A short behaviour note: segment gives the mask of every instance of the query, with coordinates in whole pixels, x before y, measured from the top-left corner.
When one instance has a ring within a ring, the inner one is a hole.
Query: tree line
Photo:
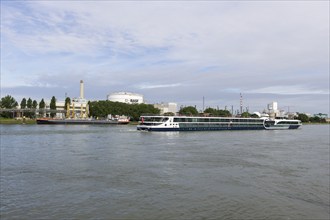
[[[125,103],[108,101],[107,99],[103,101],[94,101],[88,102],[89,106],[89,116],[96,118],[105,118],[109,115],[125,115],[130,117],[134,121],[138,121],[140,116],[144,114],[160,114],[160,110],[157,108],[150,104],[129,104]],[[33,109],[29,112],[25,112],[24,116],[32,118],[36,118],[36,113],[32,110],[39,108],[39,113],[43,114],[42,110],[46,108],[46,104],[43,97],[39,103],[35,100],[23,98],[20,103],[20,109]],[[19,105],[18,103],[12,96],[8,95],[0,99],[0,108],[5,109],[16,109]],[[215,109],[209,107],[203,111],[203,113],[212,116],[225,117],[229,117],[233,115],[227,110]],[[301,113],[297,113],[298,115],[294,118],[300,120],[304,123],[308,122],[317,123],[322,123],[326,122],[326,120],[317,116],[311,117],[305,114]],[[191,116],[195,116],[200,114],[196,107],[192,106],[181,107],[178,113],[181,115]],[[56,98],[53,96],[51,99],[49,107],[52,110],[56,110]],[[13,114],[9,112],[0,112],[0,117],[9,118],[14,118]],[[258,117],[257,115],[244,112],[240,117]],[[67,97],[65,101],[64,109],[67,109],[67,106],[71,104],[71,99]],[[56,113],[51,112],[49,116],[54,117]],[[165,113],[165,115],[175,115],[172,113]]]
[[[153,105],[149,104],[130,104],[105,100],[106,101],[95,101],[89,102],[89,115],[95,118],[105,118],[109,115],[125,115],[130,117],[132,121],[138,121],[140,116],[143,114],[160,114],[160,110],[154,107]]]
[[[31,109],[31,111],[25,112],[24,115],[25,117],[34,118],[36,117],[36,112],[34,111],[38,108],[42,110],[46,108],[46,104],[43,97],[39,103],[35,100],[30,99],[29,97],[28,99],[24,98],[21,100],[20,105],[18,103],[12,96],[8,95],[0,99],[0,108],[5,109],[16,109],[19,105],[21,110],[22,109]],[[1,112],[0,117],[7,118],[12,118],[14,117],[12,113],[8,112]],[[53,96],[50,103],[50,109],[52,109],[56,110],[56,98]],[[54,118],[55,113],[50,113],[52,118],[53,116]]]

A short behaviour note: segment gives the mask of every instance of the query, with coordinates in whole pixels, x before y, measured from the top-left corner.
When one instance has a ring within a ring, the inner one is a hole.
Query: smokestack
[[[83,99],[84,99],[84,85],[83,80],[80,80],[80,98]]]

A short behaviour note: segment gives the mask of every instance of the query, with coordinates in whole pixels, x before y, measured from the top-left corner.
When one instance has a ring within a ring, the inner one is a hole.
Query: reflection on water
[[[282,219],[329,219],[329,126],[305,126],[300,130],[278,131],[234,131],[190,132],[137,132],[134,126],[125,126],[11,125],[1,125],[1,219],[73,219],[196,219],[205,218],[254,219],[259,218]]]

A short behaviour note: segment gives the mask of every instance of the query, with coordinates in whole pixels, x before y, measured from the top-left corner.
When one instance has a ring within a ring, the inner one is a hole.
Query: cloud
[[[259,89],[243,91],[246,93],[267,93],[272,94],[291,95],[313,95],[311,94],[318,95],[329,95],[329,90],[325,90],[313,89],[300,86],[274,86],[270,87],[260,88]]]
[[[157,93],[149,94],[151,98],[159,102],[163,99],[175,101],[191,102],[202,93],[216,103],[221,93],[231,98],[242,92],[247,94],[278,95],[321,95],[317,99],[324,99],[323,95],[329,93],[329,2],[325,1],[265,1],[230,2],[222,1],[193,2],[159,1],[126,2],[108,1],[95,2],[89,1],[31,1],[19,2],[1,1],[2,12],[1,17],[1,79],[1,86],[7,88],[31,85],[40,86],[45,85],[58,86],[59,94],[73,86],[81,79],[94,88],[93,95],[97,97],[105,97],[105,93],[125,90],[143,93],[148,90],[157,89]]]
[[[173,84],[169,84],[153,85],[138,85],[137,87],[140,89],[151,89],[164,88],[168,88],[181,86],[181,84],[180,83],[177,83]]]

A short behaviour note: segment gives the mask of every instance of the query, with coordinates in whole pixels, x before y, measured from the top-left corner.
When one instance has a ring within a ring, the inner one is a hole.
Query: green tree
[[[89,110],[90,116],[97,118],[106,118],[109,114],[114,115],[124,115],[128,116],[134,121],[138,121],[140,116],[143,114],[159,114],[160,110],[156,108],[152,105],[146,104],[129,104],[117,102],[105,101],[91,101],[93,102],[89,102]]]
[[[32,109],[32,100],[30,97],[27,101],[26,107],[29,109]],[[26,116],[31,118],[32,116],[33,118],[33,113],[34,112],[30,111],[25,114]]]
[[[37,110],[38,102],[35,100],[33,100],[31,108],[32,110],[31,109],[31,113],[30,117],[35,118],[36,116],[36,108]]]
[[[300,120],[302,121],[300,122],[309,122],[309,118],[306,114],[300,113],[299,112],[297,119]]]
[[[39,108],[41,109],[44,109],[45,107],[45,103],[43,97],[39,104]]]
[[[27,105],[27,103],[26,98],[23,98],[20,104],[21,109],[25,109]]]
[[[32,108],[32,100],[30,97],[27,101],[27,106],[26,104],[27,108]]]
[[[50,103],[50,110],[56,110],[56,100],[55,96],[53,96]],[[55,112],[51,112],[50,115],[52,117],[53,117],[57,114]]]
[[[198,112],[196,108],[192,106],[186,106],[188,107],[184,107],[180,109],[179,114],[182,115],[198,115]]]
[[[32,104],[32,108],[35,109],[37,108],[38,104],[36,100],[34,100]]]
[[[39,103],[39,113],[43,118],[44,114],[45,108],[45,103],[43,97]]]
[[[241,115],[242,118],[247,118],[251,117],[251,114],[248,112],[243,112]]]
[[[71,102],[71,100],[68,96],[65,100],[64,110],[67,110],[68,106],[70,106]]]
[[[251,114],[251,116],[249,117],[254,118],[258,118],[260,117],[256,114]]]
[[[219,110],[212,108],[207,108],[204,112],[204,113],[208,113],[213,116],[224,117],[230,117],[231,115],[231,113],[227,110]]]
[[[2,98],[1,97],[0,104],[0,108],[7,109],[13,109],[17,107],[18,105],[17,101],[12,97],[12,96],[8,95],[6,96]],[[10,118],[14,117],[13,116],[13,114],[9,112],[4,112],[0,114],[1,117]]]
[[[212,108],[208,107],[210,108],[206,108],[204,111],[204,113],[207,113],[211,115],[212,116],[218,116],[218,113],[216,109]]]

